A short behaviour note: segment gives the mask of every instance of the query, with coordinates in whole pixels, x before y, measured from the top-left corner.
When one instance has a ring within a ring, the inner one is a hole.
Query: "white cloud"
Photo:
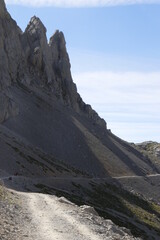
[[[141,4],[145,4],[160,3],[160,0],[6,0],[6,3],[9,4],[13,4],[30,6],[34,6],[38,7],[43,6],[48,6],[65,7],[100,7],[111,6],[122,5]]]
[[[73,74],[74,81],[75,81],[78,87],[78,90],[85,102],[90,103],[100,116],[104,118],[108,124],[108,127],[112,129],[113,132],[122,138],[129,141],[133,141],[138,142],[146,140],[155,140],[160,142],[160,72],[152,72],[148,73],[142,72],[107,72],[91,72],[77,73]]]
[[[79,91],[85,94],[86,101],[90,102],[88,101],[99,103],[116,103],[120,104],[125,103],[139,103],[143,104],[150,103],[154,104],[155,103],[160,103],[160,72],[147,73],[139,72],[86,72],[84,73],[76,73],[72,76],[76,82],[78,87],[82,91]],[[95,96],[98,97],[95,102]]]
[[[118,122],[118,121],[109,124],[112,131],[113,132],[118,136],[127,141],[132,142],[139,143],[144,141],[148,141],[150,140],[159,142],[160,141],[159,134],[160,134],[159,125],[158,123],[155,124],[151,122],[149,123],[144,123],[124,122]]]

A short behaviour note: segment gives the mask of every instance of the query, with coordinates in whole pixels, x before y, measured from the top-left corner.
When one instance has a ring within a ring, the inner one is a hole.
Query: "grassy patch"
[[[134,215],[138,222],[144,223],[148,228],[153,229],[158,232],[159,232],[160,235],[160,220],[157,216],[156,214],[148,212],[148,211],[143,209],[143,208],[137,206],[129,203],[130,202],[124,202],[124,204],[127,208],[127,210],[128,208],[133,215]]]

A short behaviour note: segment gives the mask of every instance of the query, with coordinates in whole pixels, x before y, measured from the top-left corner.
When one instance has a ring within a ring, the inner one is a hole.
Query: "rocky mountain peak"
[[[64,78],[68,81],[72,81],[71,77],[70,70],[71,67],[69,57],[66,48],[66,43],[65,38],[63,32],[56,30],[56,31],[50,39],[49,43],[50,49],[51,47],[52,56],[54,64],[57,63],[58,63],[57,67],[60,68],[61,75],[63,75],[63,79]]]
[[[32,35],[36,34],[34,33],[39,34],[39,38],[41,35],[45,35],[46,33],[46,29],[45,27],[39,18],[35,16],[33,16],[30,21],[25,31]]]
[[[60,51],[60,49],[63,50],[66,45],[65,37],[64,36],[63,32],[62,32],[58,30],[57,29],[51,38],[50,37],[49,45],[52,46],[56,44],[58,45],[59,49]]]

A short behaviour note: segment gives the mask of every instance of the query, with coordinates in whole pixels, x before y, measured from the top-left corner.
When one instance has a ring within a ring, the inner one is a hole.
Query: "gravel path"
[[[79,207],[73,204],[64,198],[58,198],[54,196],[36,193],[20,193],[13,191],[9,193],[7,198],[0,201],[0,217],[1,215],[0,224],[0,240],[72,240],[120,240],[118,239],[127,240],[131,240],[136,239],[131,236],[128,230],[124,228],[120,228],[115,225],[109,220],[105,220],[97,215],[97,214],[93,208],[86,206]]]

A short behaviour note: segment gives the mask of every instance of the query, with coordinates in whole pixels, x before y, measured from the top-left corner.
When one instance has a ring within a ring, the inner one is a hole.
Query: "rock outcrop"
[[[152,154],[154,156],[158,158],[160,158],[160,143],[155,142],[151,141],[146,141],[148,142],[144,142],[137,144],[138,147],[143,150],[147,152],[149,153],[147,154]]]
[[[148,142],[143,142],[135,145],[136,148],[144,154],[144,155],[149,157],[154,163],[156,167],[160,170],[160,143],[151,141],[146,141]]]

